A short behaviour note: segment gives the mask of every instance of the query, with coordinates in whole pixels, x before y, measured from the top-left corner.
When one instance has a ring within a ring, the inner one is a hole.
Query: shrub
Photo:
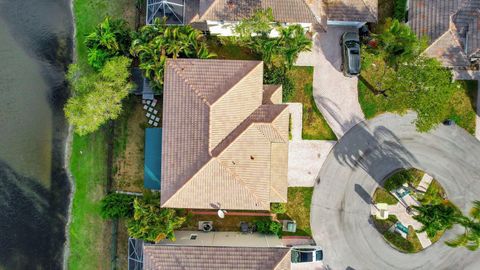
[[[267,84],[271,84],[282,85],[282,97],[283,101],[287,101],[289,96],[293,93],[294,89],[294,84],[293,82],[284,69],[280,68],[274,68],[276,67],[272,68],[269,68],[265,69],[264,74],[264,83]]]
[[[398,234],[393,232],[388,231],[384,233],[384,235],[385,239],[401,251],[405,252],[410,253],[414,251],[414,247],[413,244]]]
[[[255,221],[256,228],[257,226],[257,231],[264,234],[274,234],[278,236],[280,236],[282,231],[282,224],[278,222],[266,219],[263,219]]]
[[[93,32],[88,35],[85,40],[85,44],[88,49],[88,62],[96,71],[100,70],[109,58],[122,55],[126,56],[129,55],[129,49],[131,41],[130,34],[126,21],[119,19],[111,19],[107,17],[98,25]]]
[[[100,212],[101,216],[105,219],[109,219],[128,218],[133,216],[133,204],[134,196],[124,194],[112,193],[107,195],[101,200],[100,205]]]
[[[407,0],[395,0],[394,6],[394,18],[401,22],[404,22],[406,18]]]
[[[282,214],[286,212],[287,211],[286,207],[286,203],[271,203],[270,206],[270,211],[273,213],[278,214]]]
[[[384,186],[388,191],[391,191],[402,186],[404,184],[408,182],[410,182],[414,180],[413,176],[407,171],[405,170],[401,170],[403,171],[396,172],[385,181]]]
[[[134,214],[128,223],[128,234],[132,237],[152,242],[157,242],[164,239],[175,240],[174,230],[180,228],[186,220],[186,217],[181,215],[181,209],[161,208],[159,203],[160,199],[158,194],[145,194],[143,198],[135,198],[134,203]]]

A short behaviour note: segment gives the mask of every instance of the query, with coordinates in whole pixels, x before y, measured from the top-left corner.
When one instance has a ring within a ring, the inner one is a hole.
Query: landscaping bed
[[[376,204],[381,203],[385,203],[391,206],[399,204],[399,200],[391,193],[400,188],[408,190],[407,195],[396,195],[399,196],[405,196],[410,195],[415,200],[420,203],[420,207],[442,204],[448,204],[453,206],[446,198],[445,191],[438,181],[432,179],[426,191],[417,189],[421,181],[425,174],[423,171],[413,168],[399,170],[390,175],[383,183],[383,186],[376,189],[373,196],[373,200]],[[379,219],[375,216],[371,217],[374,225],[377,230],[391,246],[404,253],[414,253],[422,251],[423,248],[417,235],[417,231],[411,226],[408,226],[408,231],[406,238],[402,237],[399,233],[395,232],[393,227],[398,221],[397,216],[390,214],[386,220]],[[438,230],[433,236],[427,235],[432,244],[438,241],[446,230]],[[420,209],[413,206],[412,207],[416,219]],[[407,208],[405,213],[410,213]],[[401,198],[406,202],[405,197]]]

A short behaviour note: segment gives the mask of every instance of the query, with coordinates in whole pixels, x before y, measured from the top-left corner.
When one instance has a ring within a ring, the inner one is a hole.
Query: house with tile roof
[[[429,45],[425,52],[426,55],[436,58],[443,63],[444,66],[451,68],[458,73],[466,73],[472,69],[478,69],[478,65],[480,58],[480,0],[410,0],[408,10],[408,23],[416,34],[421,37],[428,37]]]
[[[167,17],[167,23],[189,24],[215,35],[230,36],[234,35],[233,30],[234,26],[243,19],[251,17],[259,9],[271,9],[275,20],[283,25],[296,24],[300,25],[307,31],[325,31],[328,25],[354,26],[359,27],[368,22],[377,22],[377,0],[193,0],[189,1],[179,0],[147,0],[147,24],[151,24],[156,17]],[[271,35],[277,35],[274,30]]]
[[[281,104],[282,96],[282,86],[270,85],[263,85],[263,63],[259,61],[180,59],[168,59],[166,65],[164,80],[163,109],[163,125],[161,177],[161,206],[172,208],[268,210],[271,202],[287,202],[287,179],[289,128],[289,112],[286,104]]]
[[[143,248],[143,270],[185,270],[189,269],[202,270],[248,269],[255,270],[286,270],[291,269],[291,253],[290,248],[284,247],[258,247],[206,246],[189,246],[167,245],[150,245],[146,244]]]

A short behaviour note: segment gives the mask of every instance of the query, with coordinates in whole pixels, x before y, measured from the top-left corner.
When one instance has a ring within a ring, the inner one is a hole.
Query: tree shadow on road
[[[348,166],[354,170],[361,168],[372,177],[378,184],[382,184],[385,176],[392,170],[403,168],[409,168],[416,162],[416,158],[403,146],[400,140],[394,133],[384,126],[379,126],[372,129],[367,128],[365,123],[360,123],[345,134],[333,149],[333,153],[336,159],[342,164]],[[389,168],[380,168],[381,164],[385,164],[388,161]]]

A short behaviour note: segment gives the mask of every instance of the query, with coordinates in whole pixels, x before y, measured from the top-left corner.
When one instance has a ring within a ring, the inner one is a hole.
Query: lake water
[[[68,196],[70,189],[63,162],[64,142],[67,135],[67,128],[62,109],[68,94],[64,79],[64,72],[71,60],[72,48],[72,21],[70,7],[70,0],[0,0],[0,269],[61,269],[63,265],[63,256],[68,204]]]

